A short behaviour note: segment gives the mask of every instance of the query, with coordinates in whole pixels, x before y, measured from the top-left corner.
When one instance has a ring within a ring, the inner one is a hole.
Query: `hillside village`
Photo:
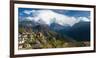
[[[56,37],[51,37],[51,39],[47,39],[49,38],[47,37],[41,32],[21,32],[23,33],[19,33],[18,38],[19,36],[18,41],[18,49],[36,49],[49,48],[59,48],[72,47],[85,46],[87,45],[87,43],[89,47],[89,42],[84,42],[85,43],[81,42],[66,42],[68,41],[61,39],[63,40],[59,39],[54,38]],[[84,44],[86,43],[86,45]],[[74,44],[73,45],[73,43],[74,43]]]
[[[62,43],[58,40],[57,40],[54,38],[50,40],[48,40],[41,32],[33,33],[35,32],[31,33],[26,32],[26,33],[19,34],[19,44],[18,42],[19,46],[19,49],[23,48],[27,49],[31,49],[29,48],[34,49],[48,48],[56,48],[57,46],[56,44],[57,42]],[[58,46],[59,48],[60,46],[61,45]],[[66,44],[67,46],[67,43]]]

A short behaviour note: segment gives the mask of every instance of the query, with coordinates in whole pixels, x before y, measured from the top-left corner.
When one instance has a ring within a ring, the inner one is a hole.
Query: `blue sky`
[[[76,10],[69,10],[65,9],[67,10],[53,9],[43,9],[29,8],[18,8],[18,12],[19,20],[23,20],[27,19],[30,20],[39,21],[40,19],[46,23],[46,24],[50,25],[51,21],[56,21],[54,22],[59,23],[61,25],[65,25],[70,24],[68,25],[72,26],[77,23],[82,21],[83,22],[90,22],[90,11],[86,11]],[[54,19],[55,17],[55,20]]]
[[[89,18],[90,16],[90,11],[85,11],[73,10],[64,10],[52,9],[48,9],[58,13],[69,16],[78,17],[85,17]],[[47,9],[42,9],[30,8],[20,8],[18,9],[19,15],[20,16],[32,16],[33,13],[27,14],[26,14],[22,11],[29,10],[27,11],[38,10],[49,10]]]

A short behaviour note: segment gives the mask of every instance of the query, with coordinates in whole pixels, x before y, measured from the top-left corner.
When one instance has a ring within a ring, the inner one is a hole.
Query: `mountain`
[[[19,23],[19,28],[23,28],[28,32],[30,32],[30,30],[33,32],[41,32],[42,33],[49,38],[54,37],[57,39],[64,39],[71,42],[72,41],[73,42],[75,41],[68,36],[63,35],[56,31],[59,31],[66,28],[66,27],[68,27],[70,26],[63,26],[59,24],[55,23],[52,23],[50,26],[46,24],[41,20],[40,20],[37,22],[33,21],[31,21],[27,20],[29,21],[25,20],[20,22]],[[70,28],[67,28],[68,29]]]
[[[33,20],[32,21],[30,20],[22,20],[24,21],[19,21],[19,32],[20,36],[24,37],[25,33],[27,36],[27,38],[25,35],[26,39],[24,40],[24,44],[21,44],[22,46],[23,47],[18,49],[35,49],[50,48],[58,48],[73,47],[78,47],[89,46],[90,44],[89,45],[90,41],[89,43],[90,39],[90,30],[89,32],[90,28],[90,22],[80,22],[76,24],[74,24],[74,26],[65,25],[61,25],[57,23],[51,23],[50,25],[46,24],[45,23],[44,21],[40,20],[37,22]]]
[[[69,36],[73,37],[74,38],[75,38],[80,41],[80,40],[83,41],[90,41],[90,22],[81,22],[76,24],[70,29],[69,34]]]
[[[61,38],[62,36],[65,40],[67,37],[70,37],[74,39],[74,40],[81,41],[89,41],[90,39],[90,22],[86,22],[80,21],[80,22],[73,25],[74,26],[67,25],[69,24],[63,25],[61,25],[57,22],[53,22],[49,25],[45,23],[42,19],[39,19],[37,22],[33,20],[24,20],[19,22],[19,27],[23,27],[27,30],[32,29],[33,32],[41,32],[47,36],[55,36],[55,38],[58,34]],[[54,18],[53,20],[55,21]],[[50,35],[51,34],[53,35]]]
[[[59,31],[63,29],[69,29],[71,27],[68,25],[64,26],[57,23],[51,23],[49,27],[50,27],[50,29],[55,31]]]
[[[64,35],[66,35],[73,38],[74,40],[81,41],[90,41],[90,22],[80,22],[76,24],[68,29],[63,29],[59,31],[58,32]]]

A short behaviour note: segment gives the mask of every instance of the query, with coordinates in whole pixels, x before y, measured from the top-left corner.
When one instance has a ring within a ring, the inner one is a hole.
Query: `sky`
[[[68,25],[72,26],[77,23],[81,21],[88,22],[90,22],[90,11],[75,10],[69,10],[65,9],[67,10],[55,9],[43,9],[29,8],[18,8],[18,12],[19,20],[27,20],[25,19],[29,20],[33,20],[37,22],[41,19],[42,20],[47,24],[50,25],[51,22],[55,22],[60,24],[61,25]]]

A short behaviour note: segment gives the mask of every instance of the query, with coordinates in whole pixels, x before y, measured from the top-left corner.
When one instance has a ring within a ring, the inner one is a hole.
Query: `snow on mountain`
[[[29,11],[26,12],[25,10],[26,15],[27,14],[31,13],[32,11],[33,13],[33,16],[31,18],[30,16],[25,18],[29,20],[34,20],[35,22],[44,23],[50,25],[51,23],[55,23],[54,22],[63,26],[67,25],[72,26],[75,24],[81,22],[79,21],[87,22],[91,21],[86,17],[81,17],[75,18],[77,17],[72,17],[62,14],[60,14],[51,10],[39,10],[35,11],[37,10],[33,11],[34,10],[30,11],[29,12],[29,13],[27,12]],[[35,13],[37,15],[34,16]]]

